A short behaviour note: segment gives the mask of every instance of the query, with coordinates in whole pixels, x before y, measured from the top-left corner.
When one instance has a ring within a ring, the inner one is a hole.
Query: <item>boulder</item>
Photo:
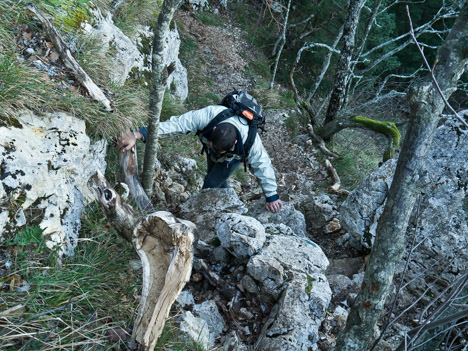
[[[321,273],[325,271],[329,263],[327,258],[320,247],[311,241],[300,238],[288,236],[272,236],[268,240],[264,248],[256,255],[250,259],[247,265],[247,272],[252,279],[256,282],[261,293],[260,299],[269,302],[277,300],[286,282],[290,280],[290,276],[291,272],[308,274],[317,273]]]
[[[258,252],[262,248],[266,238],[265,230],[261,223],[254,218],[232,213],[221,215],[216,227],[216,233],[223,247],[231,253],[232,255],[241,260],[246,260]]]
[[[215,236],[215,230],[218,219],[225,213],[233,213],[244,214],[248,211],[245,206],[239,199],[234,190],[230,188],[224,189],[203,189],[199,192],[191,196],[182,206],[180,212],[180,216],[191,221],[197,225],[197,239],[211,244]]]
[[[320,273],[313,273],[307,274],[294,272],[292,278],[287,284],[278,303],[274,308],[261,333],[258,344],[256,349],[264,351],[275,350],[289,351],[304,350],[317,350],[316,344],[319,339],[318,334],[318,330],[325,316],[326,310],[330,301],[331,293],[326,277]]]
[[[304,210],[305,218],[308,228],[315,230],[327,230],[326,228],[330,221],[337,217],[338,212],[335,208],[335,203],[329,196],[325,194],[320,194],[322,195],[312,196],[309,201],[305,202],[303,205]]]
[[[200,318],[195,317],[190,311],[187,311],[178,318],[180,331],[184,333],[188,337],[198,343],[202,345],[204,349],[208,349],[213,346],[214,341],[210,334],[208,325],[206,321]]]
[[[85,122],[64,113],[55,113],[38,116],[26,111],[18,115],[12,127],[0,127],[0,155],[1,160],[0,195],[0,203],[9,204],[0,210],[0,242],[16,232],[33,216],[43,231],[47,247],[51,249],[58,249],[60,254],[72,255],[77,243],[78,233],[81,226],[80,217],[85,205],[94,199],[94,195],[89,190],[87,185],[88,179],[98,170],[104,173],[106,165],[105,160],[106,142],[98,142],[92,145],[85,131]]]
[[[193,310],[194,315],[206,321],[209,329],[211,338],[214,342],[221,334],[225,328],[225,324],[223,319],[219,312],[218,308],[214,300],[208,300],[200,304],[194,305]]]
[[[93,26],[89,23],[85,23],[83,27],[84,32],[96,39],[100,41],[101,47],[100,54],[104,56],[112,52],[112,59],[110,63],[112,65],[111,78],[116,85],[123,86],[131,70],[135,67],[142,69],[144,65],[144,58],[137,47],[136,42],[125,35],[114,23],[110,13],[103,15],[100,10],[95,9],[93,12],[95,25]]]
[[[249,208],[249,215],[255,218],[263,224],[281,224],[290,227],[295,234],[300,237],[307,237],[306,229],[306,225],[305,221],[304,216],[300,211],[297,211],[291,203],[283,203],[283,208],[279,212],[275,213],[270,212],[266,210],[265,205],[265,200],[259,200],[252,204]]]
[[[189,338],[202,345],[206,349],[211,349],[214,347],[215,341],[219,338],[225,327],[224,321],[218,310],[215,301],[211,300],[207,300],[201,304],[194,304],[192,312],[188,311],[182,314],[179,318],[180,326],[180,330],[186,334]]]
[[[452,281],[459,272],[464,272],[468,267],[468,225],[466,221],[466,203],[468,184],[468,164],[465,159],[468,152],[468,134],[459,132],[459,122],[452,120],[446,120],[436,131],[426,162],[425,173],[420,175],[421,180],[425,183],[421,198],[417,201],[410,220],[407,235],[412,237],[416,234],[417,242],[421,243],[412,255],[412,260],[415,264],[414,275],[429,269],[434,273],[434,269],[438,269],[439,278],[448,282]],[[396,160],[390,160],[363,181],[349,196],[341,207],[341,222],[344,228],[366,248],[372,244],[378,219],[383,209],[387,192],[396,166]]]
[[[170,210],[175,212],[179,210],[182,203],[188,200],[191,195],[199,190],[203,184],[203,178],[202,173],[198,167],[195,160],[175,154],[160,153],[156,166],[153,201],[164,205]]]
[[[139,29],[135,38],[129,38],[114,24],[111,13],[102,14],[99,9],[92,11],[94,16],[93,20],[93,24],[87,23],[82,27],[84,31],[101,42],[101,55],[111,55],[112,59],[110,63],[113,66],[111,72],[113,81],[118,85],[123,86],[133,68],[143,72],[151,72],[151,52],[144,53],[143,42],[152,42],[153,33],[149,27]],[[175,63],[175,69],[168,78],[167,83],[167,87],[172,95],[176,97],[183,102],[188,97],[188,78],[187,71],[178,57],[181,42],[177,27],[170,30],[167,40],[168,55],[165,62],[168,67],[171,63]]]
[[[386,162],[374,172],[363,180],[359,185],[346,199],[340,207],[340,222],[344,229],[351,234],[350,240],[355,242],[354,246],[361,246],[368,249],[372,247],[373,242],[377,225],[377,221],[383,211],[383,207],[391,184],[396,166],[397,160],[393,159]]]

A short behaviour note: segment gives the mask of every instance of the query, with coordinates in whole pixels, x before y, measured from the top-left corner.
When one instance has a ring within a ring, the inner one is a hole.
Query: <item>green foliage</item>
[[[115,13],[115,23],[121,30],[128,34],[133,34],[136,28],[136,24],[147,25],[151,27],[157,26],[156,25],[161,6],[160,1],[156,0],[129,0],[121,3]]]
[[[299,135],[300,127],[299,122],[297,118],[293,116],[288,116],[285,120],[285,125],[288,131],[291,138],[294,142],[297,140],[297,136]]]
[[[386,138],[382,137],[376,137],[373,133],[365,131],[346,129],[335,135],[333,150],[342,156],[335,160],[333,164],[341,180],[342,187],[349,190],[353,190],[363,179],[373,171],[378,168],[379,163],[382,159],[382,151],[385,147],[386,143]]]
[[[271,42],[273,37],[271,30],[265,23],[261,23],[262,19],[255,8],[246,2],[229,2],[228,6],[235,20],[245,31],[247,41],[256,47],[263,48],[265,44]]]
[[[242,184],[247,184],[249,180],[248,177],[247,173],[245,172],[244,168],[241,163],[241,166],[236,169],[233,174],[233,178],[240,182]]]
[[[122,240],[110,229],[106,229],[106,221],[99,209],[95,208],[86,213],[82,221],[83,226],[74,257],[64,257],[60,265],[51,265],[51,258],[54,254],[47,250],[31,250],[31,247],[44,248],[44,243],[41,235],[42,231],[36,227],[27,228],[18,233],[14,241],[9,244],[9,252],[16,253],[11,256],[13,276],[4,277],[3,284],[7,284],[10,288],[8,292],[2,291],[2,310],[18,305],[23,306],[21,314],[9,316],[2,325],[0,344],[1,350],[16,350],[27,344],[26,350],[72,349],[72,345],[86,344],[100,348],[112,347],[105,336],[106,331],[115,327],[125,328],[133,323],[134,312],[139,302],[133,297],[141,288],[140,274],[131,270],[128,263],[132,259],[136,259],[137,255],[130,245]],[[29,285],[29,289],[17,289]],[[16,330],[20,324],[22,330]],[[28,250],[21,249],[27,246]]]
[[[160,120],[164,121],[168,119],[172,116],[177,116],[185,112],[185,108],[183,104],[176,98],[174,98],[167,90],[164,96],[163,104],[162,108]]]
[[[45,244],[42,237],[42,229],[36,226],[32,226],[30,227],[26,227],[18,232],[13,240],[7,243],[7,245],[12,246],[27,246],[31,244],[34,244],[38,246],[38,248],[43,248]]]
[[[21,62],[17,59],[16,47],[11,35],[13,27],[24,23],[25,11],[24,6],[8,0],[0,3],[0,34],[7,31],[8,35],[0,37],[0,44],[4,46],[0,56],[0,103],[2,107],[0,111],[0,117],[6,125],[17,110],[27,108],[38,112],[65,111],[85,120],[88,134],[93,137],[103,137],[109,139],[128,129],[141,124],[146,117],[148,94],[146,89],[128,84],[124,87],[114,86],[110,79],[110,74],[108,62],[109,58],[100,54],[101,49],[100,43],[87,37],[76,35],[78,51],[76,55],[76,59],[93,80],[101,86],[109,88],[114,94],[112,98],[114,106],[114,113],[109,113],[98,103],[72,89],[57,90],[57,83],[38,71],[28,60]],[[48,4],[41,2],[37,4],[44,6]],[[79,2],[80,6],[87,2]]]

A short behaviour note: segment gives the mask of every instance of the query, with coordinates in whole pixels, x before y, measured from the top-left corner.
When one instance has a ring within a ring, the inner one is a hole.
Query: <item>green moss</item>
[[[63,18],[63,22],[64,26],[69,27],[66,29],[77,29],[81,27],[82,23],[89,21],[89,16],[88,12],[86,8],[82,6],[77,6],[76,8],[68,7],[67,8],[64,4],[64,9],[68,14],[69,15]]]
[[[309,275],[307,275],[307,286],[305,290],[305,291],[309,296],[313,288],[313,282],[317,280]]]
[[[367,128],[386,135],[391,137],[393,141],[393,146],[398,148],[401,136],[399,131],[394,122],[383,122],[374,120],[366,117],[360,116],[354,116],[351,120],[360,124]]]

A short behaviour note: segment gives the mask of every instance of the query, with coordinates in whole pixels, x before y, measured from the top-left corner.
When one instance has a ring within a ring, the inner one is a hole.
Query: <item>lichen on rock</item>
[[[43,232],[47,247],[58,250],[62,254],[71,255],[76,244],[80,227],[80,216],[84,206],[93,196],[87,189],[87,182],[91,174],[98,170],[105,171],[105,157],[106,142],[91,143],[85,132],[84,122],[64,113],[56,113],[39,116],[25,110],[16,117],[22,128],[10,127],[0,127],[0,162],[1,166],[0,189],[0,203],[16,204],[2,209],[0,216],[0,241],[4,240],[27,222],[16,215],[21,211],[28,217],[34,216]]]

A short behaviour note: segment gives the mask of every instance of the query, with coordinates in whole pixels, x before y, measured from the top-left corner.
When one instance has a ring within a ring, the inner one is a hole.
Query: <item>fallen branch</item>
[[[335,158],[341,156],[329,150],[328,150],[323,139],[315,133],[314,129],[313,129],[312,125],[309,124],[308,127],[308,132],[311,137],[318,143],[318,146],[321,151],[328,156]]]
[[[111,103],[100,88],[96,85],[73,57],[68,47],[54,26],[50,22],[48,19],[43,16],[34,4],[31,3],[26,5],[26,9],[32,12],[41,22],[49,38],[53,43],[61,58],[67,68],[71,69],[78,80],[86,89],[91,97],[95,100],[102,103],[107,111],[112,111]]]
[[[162,331],[172,305],[188,280],[191,272],[193,256],[191,249],[194,238],[194,231],[195,227],[193,223],[175,218],[171,213],[161,211],[140,217],[127,205],[120,198],[101,173],[97,172],[89,181],[89,185],[95,192],[108,218],[120,235],[132,242],[142,262],[143,278],[141,300],[133,331],[132,338],[142,345],[145,351],[153,350]]]
[[[344,189],[340,189],[341,185],[341,181],[339,176],[329,160],[325,160],[325,166],[328,173],[333,182],[333,185],[329,187],[330,191],[338,194],[349,195],[349,191],[348,191]]]

